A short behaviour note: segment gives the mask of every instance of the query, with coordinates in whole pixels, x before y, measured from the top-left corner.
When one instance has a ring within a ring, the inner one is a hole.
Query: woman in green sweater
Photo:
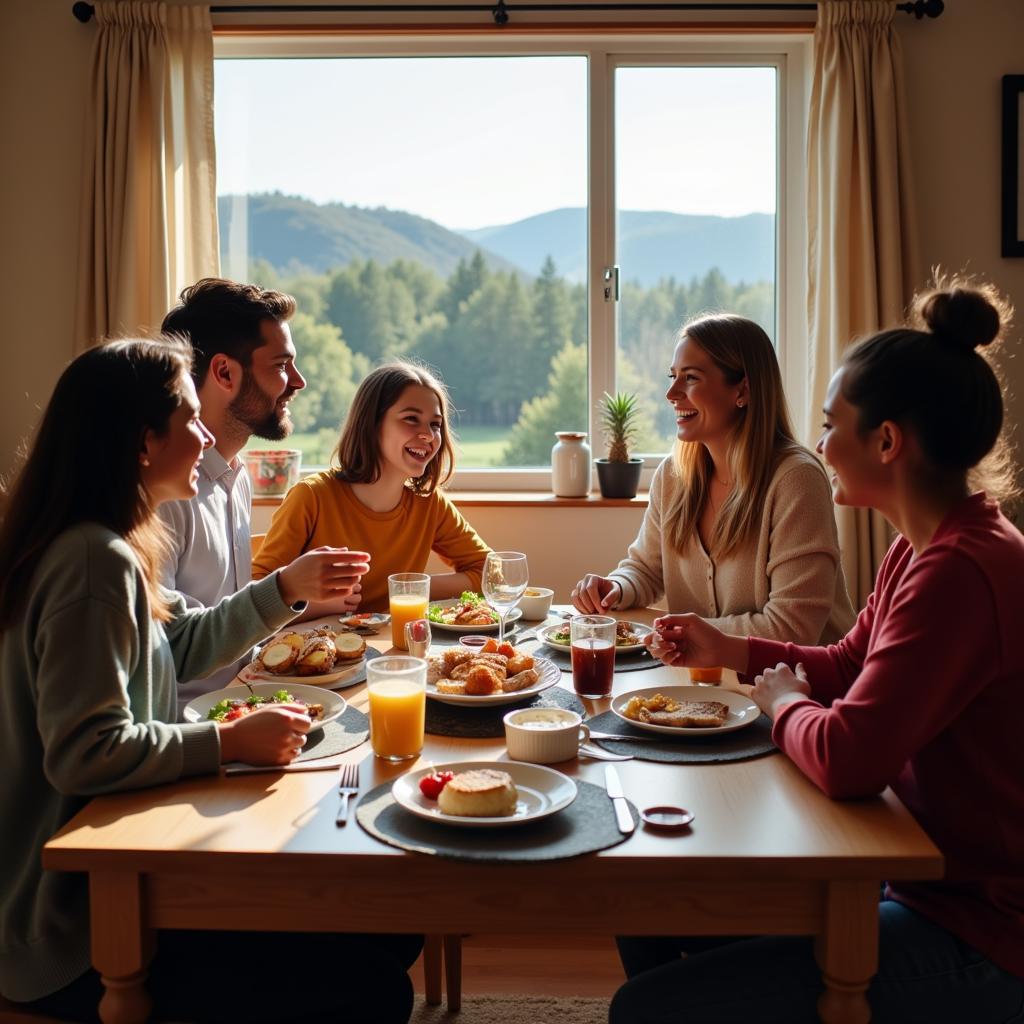
[[[306,602],[350,591],[366,568],[366,555],[324,548],[312,551],[211,609],[186,609],[184,600],[157,583],[166,541],[155,508],[162,502],[194,496],[201,453],[213,440],[201,422],[186,343],[163,340],[113,342],[87,351],[69,365],[58,382],[25,465],[7,498],[0,534],[0,816],[6,837],[0,848],[0,993],[62,1019],[95,1020],[102,983],[90,967],[87,888],[83,876],[41,870],[40,847],[93,796],[216,772],[222,760],[285,765],[303,746],[310,720],[294,705],[266,709],[232,723],[175,724],[177,678],[195,678],[231,661],[303,610]],[[419,937],[315,936],[163,932],[149,975],[156,1016],[192,1020],[286,1020],[343,1019],[353,1021],[407,1020],[413,999],[406,970],[419,952]],[[226,956],[245,976],[244,984],[224,985],[217,969]],[[302,966],[301,982],[288,970],[246,970],[257,963]],[[339,962],[355,968],[345,986],[330,983]]]

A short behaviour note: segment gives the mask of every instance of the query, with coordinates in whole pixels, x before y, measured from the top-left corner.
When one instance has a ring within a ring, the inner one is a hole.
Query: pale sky
[[[455,230],[505,224],[552,209],[586,206],[586,60],[568,57],[216,60],[216,134],[219,194],[273,191],[366,207],[384,206],[416,213]],[[620,209],[734,215],[775,211],[775,71],[769,68],[624,68],[616,78],[617,202]]]

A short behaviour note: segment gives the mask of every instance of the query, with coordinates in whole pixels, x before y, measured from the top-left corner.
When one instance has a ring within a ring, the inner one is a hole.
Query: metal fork
[[[336,825],[340,827],[347,824],[349,798],[359,793],[359,767],[357,763],[341,764],[339,782],[339,792],[341,803],[336,818]]]

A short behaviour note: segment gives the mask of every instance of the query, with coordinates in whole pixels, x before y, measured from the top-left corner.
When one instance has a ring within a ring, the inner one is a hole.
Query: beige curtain
[[[180,6],[146,2],[100,2],[94,4],[98,27],[88,105],[80,245],[76,340],[79,351],[103,338],[158,328],[178,291],[193,280],[219,272],[215,182],[212,31],[208,7]]]
[[[814,435],[828,384],[845,348],[856,338],[899,322],[918,282],[905,104],[903,97],[900,41],[892,23],[896,6],[889,0],[827,0],[819,3],[808,135],[809,313],[810,345],[808,383],[809,437]],[[887,524],[876,512],[837,508],[844,568],[853,601],[862,607],[873,586],[875,573],[891,539]]]

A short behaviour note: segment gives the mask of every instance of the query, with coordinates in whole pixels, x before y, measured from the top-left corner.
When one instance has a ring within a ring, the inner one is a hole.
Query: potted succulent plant
[[[600,403],[601,421],[608,447],[608,458],[595,459],[600,490],[604,498],[633,498],[637,492],[643,459],[630,457],[629,447],[637,431],[640,411],[638,396],[628,393],[618,393],[613,396],[606,393]]]

